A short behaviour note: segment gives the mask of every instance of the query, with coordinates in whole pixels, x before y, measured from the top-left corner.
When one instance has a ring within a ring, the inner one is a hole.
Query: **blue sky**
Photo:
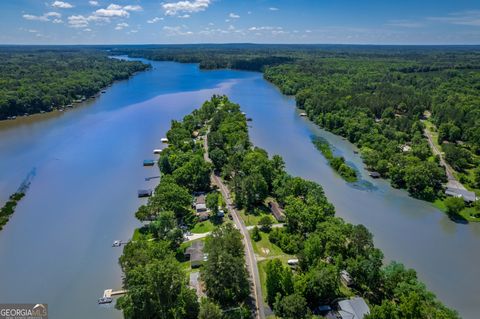
[[[276,0],[64,0],[0,0],[0,44],[107,44],[178,43],[220,43],[231,42],[282,43],[383,44],[480,44],[480,0]]]

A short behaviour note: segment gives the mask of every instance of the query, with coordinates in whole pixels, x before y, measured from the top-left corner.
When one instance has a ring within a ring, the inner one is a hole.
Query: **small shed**
[[[370,310],[364,299],[360,297],[356,297],[346,300],[342,300],[338,302],[338,308],[339,308],[338,312],[341,319],[362,319],[366,316],[370,314]]]
[[[277,202],[272,200],[273,201],[270,201],[268,205],[273,215],[279,223],[280,222],[284,222],[285,220],[285,215],[283,211]]]
[[[352,285],[353,283],[353,281],[350,275],[346,270],[342,270],[340,273],[340,277],[341,281],[344,285],[348,287]]]
[[[185,250],[185,258],[189,259],[191,264],[191,268],[198,268],[202,265],[205,260],[205,257],[203,252],[204,246],[204,242],[200,240],[199,240],[192,242],[192,245]]]

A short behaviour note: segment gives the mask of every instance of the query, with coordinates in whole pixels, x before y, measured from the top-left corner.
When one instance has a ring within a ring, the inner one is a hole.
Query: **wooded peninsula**
[[[457,313],[442,305],[417,278],[415,271],[395,262],[383,266],[383,253],[374,247],[372,234],[362,225],[352,225],[335,216],[335,210],[326,197],[320,185],[286,173],[281,156],[269,157],[266,151],[250,144],[245,114],[240,111],[240,106],[229,101],[227,97],[215,96],[179,122],[173,120],[168,135],[169,146],[162,152],[159,162],[162,178],[152,197],[137,211],[136,216],[145,223],[125,247],[120,263],[125,274],[124,287],[128,292],[116,303],[127,318],[250,318],[253,313],[244,252],[240,233],[227,218],[219,214],[218,207],[225,210],[225,201],[209,181],[212,172],[224,180],[232,192],[235,205],[244,217],[253,216],[270,216],[267,202],[277,201],[285,215],[285,223],[280,227],[273,228],[271,223],[262,221],[251,231],[256,249],[271,249],[279,253],[259,264],[266,304],[281,318],[313,318],[338,300],[363,297],[371,308],[368,318],[458,318]],[[200,194],[206,194],[210,214],[208,223],[215,223],[213,229],[206,237],[184,241],[184,234],[198,229],[198,225],[206,222],[192,207],[192,202],[198,201]],[[189,247],[201,247],[205,246],[200,258],[194,260],[194,254]],[[208,150],[213,163],[205,161],[205,139],[208,139]],[[189,275],[192,288],[187,286]],[[192,285],[192,276],[198,281]],[[205,244],[193,244],[199,241]]]

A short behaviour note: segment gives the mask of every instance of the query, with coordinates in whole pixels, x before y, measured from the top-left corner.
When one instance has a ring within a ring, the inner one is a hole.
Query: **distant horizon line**
[[[7,44],[9,43],[0,43],[0,47],[15,46],[89,46],[194,46],[209,45],[213,46],[232,45],[270,46],[368,46],[401,47],[440,47],[438,46],[447,47],[475,47],[480,46],[480,43],[476,44],[389,44],[367,43],[363,44],[355,43],[267,43],[245,42],[199,42],[197,43],[135,43],[137,44],[127,43],[101,44],[90,43],[86,44],[39,44],[17,43]]]

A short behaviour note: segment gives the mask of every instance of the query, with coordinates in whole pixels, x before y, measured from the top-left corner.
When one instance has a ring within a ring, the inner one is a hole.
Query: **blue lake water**
[[[252,119],[250,133],[254,144],[284,157],[288,172],[320,183],[337,210],[338,215],[353,223],[363,223],[373,232],[377,246],[383,249],[387,260],[396,259],[417,270],[421,279],[449,306],[456,308],[464,318],[476,318],[479,311],[480,285],[480,225],[462,225],[453,223],[429,204],[410,198],[404,191],[392,189],[387,182],[369,178],[358,155],[354,154],[355,147],[341,138],[319,129],[298,115],[293,99],[282,95],[258,73],[226,70],[214,71],[200,71],[197,65],[166,62],[151,62],[152,70],[138,74],[129,80],[116,83],[97,99],[68,112],[47,114],[0,123],[0,203],[4,202],[30,174],[33,183],[8,224],[0,233],[0,302],[16,302],[49,303],[50,318],[122,318],[121,314],[110,306],[102,307],[95,304],[105,288],[121,288],[121,272],[117,262],[122,250],[110,247],[114,239],[128,239],[138,224],[133,215],[137,207],[144,201],[136,198],[137,189],[154,187],[158,180],[145,181],[146,177],[158,175],[158,169],[141,167],[143,159],[155,159],[152,150],[159,147],[172,119],[181,119],[213,94],[228,94]],[[349,185],[337,176],[311,142],[312,135],[324,137],[342,155],[359,170],[363,180],[360,185]]]

